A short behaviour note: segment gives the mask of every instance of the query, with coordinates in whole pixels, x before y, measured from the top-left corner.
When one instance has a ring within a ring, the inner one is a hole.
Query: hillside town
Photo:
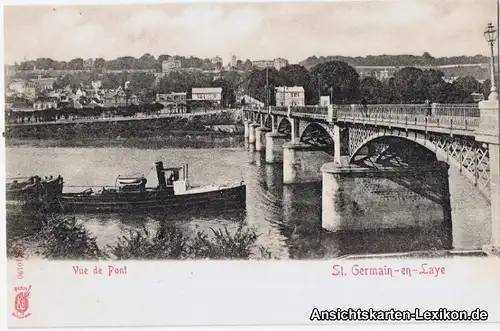
[[[334,102],[358,102],[363,99],[370,103],[393,103],[422,102],[427,99],[438,102],[476,102],[484,98],[483,91],[488,91],[488,63],[481,57],[457,58],[457,64],[446,64],[449,60],[432,59],[428,64],[422,64],[422,59],[429,59],[429,53],[415,58],[413,66],[392,66],[358,65],[349,65],[350,59],[321,58],[311,57],[298,64],[290,64],[288,60],[281,58],[269,60],[243,61],[234,56],[225,65],[220,55],[209,59],[160,55],[157,59],[148,53],[139,58],[125,57],[107,61],[103,59],[74,59],[68,62],[43,58],[5,66],[6,77],[5,94],[7,116],[11,121],[22,122],[41,117],[34,114],[38,112],[57,111],[55,118],[72,116],[68,114],[96,114],[124,112],[133,113],[146,111],[161,114],[175,114],[235,107],[248,103],[260,108],[269,105],[291,106],[324,105]],[[411,100],[407,99],[405,91],[395,91],[403,84],[395,84],[399,80],[410,89],[421,88],[421,96]],[[346,67],[348,74],[344,77],[329,74],[334,67]],[[438,100],[441,94],[435,88],[455,91],[448,94],[446,100]],[[408,80],[412,71],[419,77],[412,82]],[[394,61],[404,63],[399,56],[394,56]],[[469,61],[477,63],[462,63]]]

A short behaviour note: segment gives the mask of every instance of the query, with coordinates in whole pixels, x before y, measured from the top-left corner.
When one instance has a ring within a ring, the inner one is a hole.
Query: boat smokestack
[[[157,175],[158,182],[160,189],[164,189],[166,188],[166,184],[165,175],[163,171],[164,167],[163,166],[163,162],[161,161],[159,161],[155,163]]]

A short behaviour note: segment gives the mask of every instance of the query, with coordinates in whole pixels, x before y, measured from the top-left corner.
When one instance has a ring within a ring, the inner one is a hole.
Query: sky
[[[379,1],[288,2],[220,3],[195,3],[131,4],[71,6],[8,6],[4,7],[4,55],[6,64],[44,57],[67,61],[73,58],[98,58],[113,59],[120,56],[140,56],[147,53],[157,56],[163,54],[209,58],[220,55],[226,62],[233,54],[240,59],[261,60],[283,57],[292,63],[296,63],[312,55],[321,56],[333,55],[356,56],[387,54],[411,54],[420,55],[426,51],[435,57],[479,54],[488,55],[489,49],[483,35],[484,28],[489,21],[498,26],[496,0],[384,0]]]

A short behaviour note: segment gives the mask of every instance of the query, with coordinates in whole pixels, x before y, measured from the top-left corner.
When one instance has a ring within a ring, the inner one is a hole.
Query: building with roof
[[[326,107],[331,104],[330,96],[321,96],[320,99],[320,106],[325,107]]]
[[[102,88],[102,81],[100,80],[96,80],[91,82],[91,87],[94,89],[98,89]]]
[[[8,86],[9,89],[14,91],[20,94],[24,94],[26,86],[27,86],[26,82],[23,80],[14,80],[10,82]]]
[[[254,66],[261,69],[270,68],[274,66],[274,61],[270,60],[259,60],[257,61],[253,61],[252,64]]]
[[[273,60],[273,65],[276,70],[280,70],[280,69],[285,67],[288,66],[289,62],[286,59],[282,58],[277,58]]]
[[[58,105],[57,98],[40,98],[33,103],[33,108],[36,110],[55,109],[56,109]]]
[[[42,78],[40,74],[37,79],[32,79],[31,82],[34,83],[38,91],[52,90],[53,88],[54,83],[56,79],[54,78]]]
[[[165,108],[160,113],[185,113],[187,108],[187,92],[171,92],[173,93],[160,94],[156,94],[156,103],[162,104]]]
[[[104,94],[103,103],[104,107],[113,107],[126,106],[127,104],[127,96],[125,92],[121,86],[116,89],[117,90],[111,91],[109,91]]]
[[[305,92],[303,86],[297,86],[289,87],[284,86],[280,87],[275,87],[276,106],[305,106]]]
[[[215,101],[220,103],[222,99],[222,88],[220,87],[208,87],[204,88],[192,88],[192,98],[190,98],[194,101]]]
[[[181,68],[181,61],[173,58],[169,58],[168,60],[164,60],[162,63],[162,73],[168,73],[174,71],[179,71]]]
[[[221,64],[223,63],[223,59],[221,57],[217,56],[216,56],[211,59],[211,63],[215,65],[218,63],[222,63]]]
[[[274,68],[277,70],[279,70],[284,67],[288,66],[289,63],[288,60],[281,58],[277,58],[273,60],[263,60],[253,61],[252,64],[254,66],[261,69],[268,68]]]

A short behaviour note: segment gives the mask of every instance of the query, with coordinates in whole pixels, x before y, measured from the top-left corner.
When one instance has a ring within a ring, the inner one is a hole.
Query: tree
[[[158,56],[158,60],[157,60],[160,64],[160,66],[162,62],[167,60],[171,57],[169,55],[163,54]]]
[[[308,70],[304,67],[300,65],[293,64],[280,69],[279,74],[281,83],[286,86],[301,86],[304,88],[305,94],[306,103],[309,104],[315,92],[314,86],[312,83],[311,76]]]
[[[247,81],[245,85],[247,85],[247,94],[252,97],[253,97],[262,102],[266,103],[267,99],[266,94],[266,69],[258,70],[260,69],[254,69],[248,76]],[[284,85],[284,81],[281,79],[279,74],[277,70],[273,68],[269,68],[267,71],[268,79],[268,88],[269,104],[274,106],[275,102],[275,87],[277,86]]]
[[[39,69],[46,69],[44,70],[53,69],[58,69],[58,65],[57,61],[55,61],[49,58],[37,58],[37,60],[35,62],[35,66]]]
[[[413,87],[413,91],[414,93],[412,102],[417,103],[422,103],[426,100],[430,100],[432,102],[446,102],[448,95],[446,92],[447,91],[447,83],[443,79],[444,75],[441,71],[431,70],[427,70],[420,73],[422,74],[417,79]]]
[[[491,92],[491,81],[490,79],[486,79],[482,84],[481,88],[481,92],[483,93],[485,99],[487,100]]]
[[[344,62],[338,61],[333,61],[329,62],[321,63],[314,67],[311,73],[313,81],[318,92],[318,94],[314,93],[311,99],[313,103],[319,103],[319,94],[327,94],[330,89],[333,96],[333,103],[337,103],[340,104],[357,102],[359,98],[359,76],[355,69]]]
[[[102,80],[102,87],[105,89],[114,89],[120,86],[122,79],[119,77],[122,75],[115,73],[107,73],[103,75]]]
[[[435,58],[428,53],[429,52],[424,52],[422,56],[423,61],[425,65],[433,65],[435,61]]]
[[[465,103],[473,103],[474,101],[471,95],[472,93],[476,93],[480,92],[480,85],[478,81],[473,77],[469,76],[460,77],[455,80],[452,84],[456,93],[456,102]]]
[[[133,57],[129,56],[124,56],[126,57],[120,57],[114,60],[112,60],[108,61],[106,67],[111,70],[133,69],[137,68],[137,59]]]
[[[414,103],[417,98],[414,87],[416,82],[422,74],[422,70],[412,67],[407,67],[400,70],[395,73],[394,78],[393,86],[395,95],[399,100],[400,103]]]
[[[81,58],[75,58],[77,59],[72,59],[68,64],[68,69],[73,70],[83,70],[84,68],[84,60]]]
[[[378,80],[374,77],[367,77],[362,79],[360,83],[360,97],[366,100],[367,103],[377,104],[380,103],[385,103],[386,99],[384,95],[384,85]]]
[[[106,61],[102,58],[96,58],[94,62],[94,68],[97,69],[104,69],[106,64]]]
[[[143,55],[137,60],[137,67],[140,69],[155,69],[155,68],[157,64],[155,57],[148,53],[147,53]]]
[[[222,89],[222,95],[223,107],[231,107],[236,101],[235,91],[232,86],[230,86],[229,82],[221,78],[218,79],[214,81],[212,86],[217,87],[221,87]]]
[[[252,62],[248,59],[247,58],[243,64],[243,69],[244,71],[248,71],[251,70],[252,66]]]

